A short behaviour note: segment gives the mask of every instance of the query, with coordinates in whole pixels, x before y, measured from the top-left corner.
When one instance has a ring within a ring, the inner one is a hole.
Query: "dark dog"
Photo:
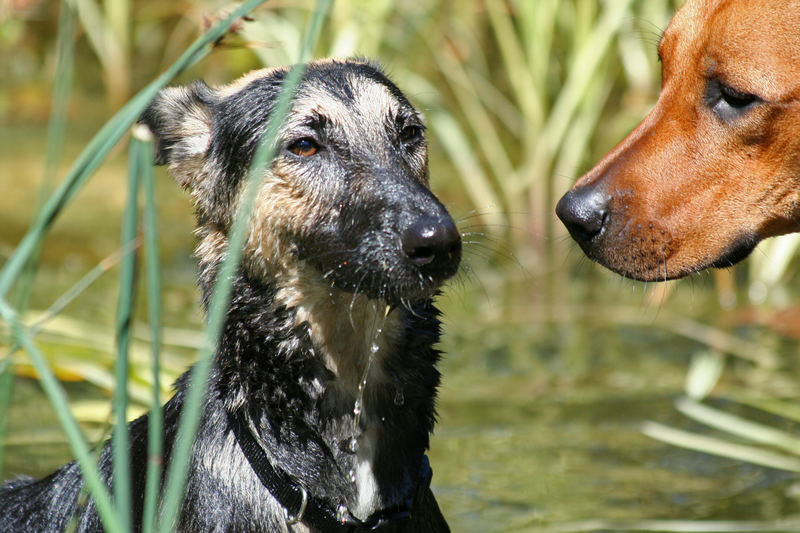
[[[437,372],[439,324],[432,298],[443,282],[457,271],[461,253],[461,237],[445,208],[429,190],[423,119],[399,90],[374,66],[360,61],[324,61],[309,64],[280,137],[279,151],[261,184],[215,363],[189,470],[187,489],[178,529],[183,532],[365,531],[379,526],[388,531],[440,532],[449,530],[429,487],[431,472],[425,454],[435,419],[434,400],[441,375]],[[200,283],[206,305],[227,245],[227,237],[248,168],[288,70],[280,68],[255,72],[224,88],[213,89],[201,83],[162,91],[141,118],[157,137],[157,163],[169,164],[170,172],[193,196],[198,220]],[[76,463],[70,463],[43,480],[22,479],[5,484],[0,493],[0,532],[61,532],[74,516],[79,532],[103,530],[93,503],[78,505],[83,482]],[[141,529],[148,417],[144,416],[130,424],[135,530]],[[187,383],[183,377],[165,408],[164,435],[168,462]],[[104,447],[98,465],[109,486],[112,468],[110,445]]]
[[[761,239],[800,230],[800,22],[800,6],[795,0],[688,0],[674,18],[658,43],[663,77],[660,98],[647,118],[558,202],[557,214],[588,256],[616,272],[633,279],[660,281],[686,276],[709,267],[728,267],[747,257]]]

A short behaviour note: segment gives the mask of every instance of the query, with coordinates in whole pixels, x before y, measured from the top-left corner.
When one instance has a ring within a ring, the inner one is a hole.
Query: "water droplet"
[[[350,451],[354,453],[357,452],[358,448],[358,441],[356,437],[354,437],[350,439],[348,447]]]
[[[401,387],[397,387],[396,392],[394,399],[394,404],[397,406],[403,406],[405,402],[404,395],[403,391]]]
[[[361,401],[360,399],[357,399],[354,405],[353,411],[354,415],[360,415],[362,410],[362,406]]]
[[[339,505],[337,508],[336,513],[336,520],[340,522],[341,523],[345,523],[346,521],[347,516],[348,512],[347,508],[343,505]]]
[[[374,354],[378,352],[379,351],[379,347],[377,343],[373,343],[371,347],[371,353]]]
[[[354,470],[355,469],[350,469],[348,473],[349,480],[354,483],[356,480],[356,474]]]

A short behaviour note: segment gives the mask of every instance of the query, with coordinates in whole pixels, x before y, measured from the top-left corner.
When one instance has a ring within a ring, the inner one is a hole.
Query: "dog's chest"
[[[350,510],[356,515],[363,518],[369,515],[380,503],[379,489],[374,469],[375,449],[377,441],[377,429],[368,429],[358,438],[358,446],[355,456],[353,474],[350,480],[355,483],[357,496],[355,508]]]

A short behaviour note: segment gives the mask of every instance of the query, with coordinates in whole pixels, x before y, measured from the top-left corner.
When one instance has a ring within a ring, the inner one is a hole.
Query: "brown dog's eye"
[[[729,123],[744,115],[762,101],[757,95],[741,91],[723,83],[718,79],[713,79],[709,81],[704,99],[709,107],[724,121]]]
[[[319,151],[319,146],[312,138],[302,138],[293,142],[287,147],[289,151],[295,154],[295,155],[307,157],[315,155]]]
[[[756,101],[758,97],[752,94],[739,91],[731,87],[721,85],[720,88],[721,96],[727,105],[734,108],[742,108],[748,106]]]

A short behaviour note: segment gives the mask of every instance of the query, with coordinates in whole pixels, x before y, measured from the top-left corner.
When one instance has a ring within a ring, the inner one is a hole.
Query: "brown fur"
[[[622,275],[644,280],[661,280],[680,277],[710,266],[726,266],[744,257],[760,239],[800,230],[800,3],[796,0],[689,0],[677,13],[661,38],[658,51],[663,63],[662,91],[655,107],[642,124],[575,184],[558,209],[567,221],[590,204],[601,205],[605,219],[600,233],[582,244],[592,258]],[[725,118],[714,110],[713,84],[719,84],[759,99],[752,107]],[[579,195],[591,200],[581,205],[568,204]]]

